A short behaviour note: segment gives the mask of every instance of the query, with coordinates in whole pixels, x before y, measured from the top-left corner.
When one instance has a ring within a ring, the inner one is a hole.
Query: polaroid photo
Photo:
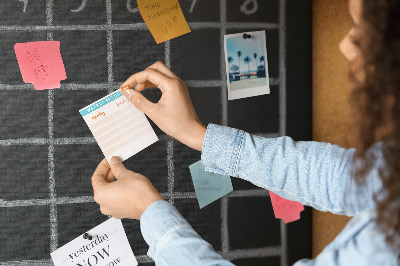
[[[270,94],[267,55],[265,31],[255,31],[253,32],[248,32],[226,35],[224,37],[225,58],[227,79],[228,100],[232,100],[256,96]]]

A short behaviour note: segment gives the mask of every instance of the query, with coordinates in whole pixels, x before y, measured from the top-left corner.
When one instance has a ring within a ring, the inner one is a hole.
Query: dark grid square
[[[211,244],[215,251],[221,251],[221,212],[220,201],[217,201],[210,204],[201,209],[200,209],[198,204],[197,199],[175,199],[174,204],[177,209],[199,235],[206,241]]]
[[[146,255],[149,248],[149,247],[143,237],[141,232],[140,225],[140,220],[124,219],[122,221],[126,235],[131,247],[133,252],[135,256],[144,255]],[[149,265],[147,263],[143,265]]]
[[[6,200],[18,200],[36,198],[48,198],[49,194],[48,154],[48,145],[32,146],[22,145],[20,146],[0,146],[0,169],[1,175],[0,198]]]
[[[114,59],[113,63],[114,71],[114,77],[117,82],[123,82],[133,74],[144,70],[149,66],[157,61],[165,62],[165,44],[163,43],[157,45],[153,38],[148,30],[138,31],[122,31],[113,31],[113,55]]]
[[[167,160],[166,141],[159,141],[153,144],[125,161],[124,160],[124,165],[130,170],[141,174],[147,177],[152,183],[157,190],[162,193],[167,191],[167,179],[168,175]]]
[[[174,73],[183,80],[217,80],[221,79],[220,66],[221,57],[220,40],[220,30],[210,29],[205,30],[194,30],[189,34],[184,35],[171,41],[171,68]]]
[[[53,13],[53,25],[87,25],[93,24],[102,25],[106,24],[106,1],[95,1],[73,0],[54,0]],[[85,7],[84,5],[83,9],[81,3],[86,2]]]
[[[58,221],[58,248],[64,245],[105,221],[109,218],[100,212],[100,206],[96,203],[80,203],[78,204],[70,204],[58,205],[57,209]]]
[[[179,3],[181,7],[182,11],[187,22],[220,22],[220,1],[215,1],[193,0],[180,0]]]
[[[265,29],[266,40],[267,56],[268,68],[269,78],[279,78],[279,41],[279,34],[278,30],[271,30]],[[255,30],[250,28],[248,29],[228,29],[226,34],[233,34],[238,33],[256,31],[260,31],[264,29],[259,29]],[[243,60],[245,56],[242,55],[240,58],[241,60],[241,64],[244,64]],[[235,60],[234,63],[239,61],[239,59],[236,55],[233,59]],[[259,64],[261,64],[258,57],[257,62]]]
[[[262,258],[249,258],[233,260],[232,263],[236,265],[237,266],[261,266],[270,265],[272,266],[281,265],[280,260],[282,259],[279,257],[264,257]]]
[[[95,144],[75,144],[59,146],[55,146],[54,150],[55,170],[55,175],[57,196],[62,197],[93,196],[93,190],[91,180],[91,178],[96,168],[104,156],[96,142]]]
[[[33,42],[38,41],[47,41],[47,36],[45,32],[0,32],[0,61],[2,64],[4,66],[0,72],[0,84],[24,84],[22,77],[19,66],[14,49],[14,45],[17,43]],[[10,2],[9,0],[5,2]]]
[[[246,198],[229,198],[228,217],[228,221],[230,245],[230,250],[250,248],[260,248],[268,246],[276,246],[280,245],[280,221],[274,217],[272,206],[269,197],[250,197]]]
[[[140,23],[144,23],[144,22],[140,13],[136,8],[137,8],[137,1],[133,0],[113,0],[112,3],[112,20],[113,24],[125,24]],[[151,37],[153,41],[155,40]]]
[[[0,91],[0,105],[2,109],[0,113],[0,139],[32,138],[48,138],[48,112],[47,101],[48,95],[47,91],[37,91],[17,90],[15,91]]]
[[[189,88],[189,92],[191,100],[198,116],[201,122],[206,126],[210,123],[217,124],[222,124],[222,110],[221,105],[222,100],[221,98],[222,96],[221,87],[216,87],[196,88],[192,87],[194,88]],[[207,106],[207,108],[203,107]]]
[[[49,206],[31,206],[29,207],[20,207],[0,208],[0,221],[2,233],[0,235],[0,262],[11,261],[50,259],[50,229]]]
[[[87,90],[79,91],[65,91],[59,90],[54,92],[54,136],[58,138],[63,137],[91,137],[93,136],[83,118],[79,112],[79,110],[107,95],[108,94],[106,90],[102,91]]]
[[[279,1],[275,0],[228,0],[227,3],[227,19],[228,22],[270,22],[277,23],[279,18],[279,7],[278,5]],[[253,4],[257,2],[258,8]]]
[[[235,177],[231,177],[232,185],[234,190],[245,190],[260,189],[260,188],[248,181],[244,180],[240,178]]]
[[[60,48],[67,76],[67,79],[61,83],[99,83],[108,81],[107,46],[106,31],[70,31],[60,32],[56,31],[53,36],[55,41],[57,40],[61,42]]]
[[[46,25],[46,0],[28,1],[25,12],[24,11],[24,2],[20,1],[4,0],[0,2],[0,25],[20,26],[29,25]]]
[[[228,126],[240,129],[250,133],[279,133],[279,86],[270,86],[270,94],[231,101],[228,102]]]
[[[189,168],[190,165],[200,160],[201,158],[201,154],[200,152],[189,147],[183,144],[178,141],[174,141],[174,182],[174,191],[181,192],[195,192],[192,179]],[[194,208],[199,208],[199,204],[197,202]]]

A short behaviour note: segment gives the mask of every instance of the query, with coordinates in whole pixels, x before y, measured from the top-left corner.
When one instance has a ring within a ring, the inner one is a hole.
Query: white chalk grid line
[[[226,22],[226,11],[227,0],[220,0],[220,22],[194,22],[188,23],[191,30],[202,29],[220,29],[221,57],[221,80],[198,80],[186,81],[188,87],[221,87],[222,124],[227,125],[228,118],[225,76],[224,44],[223,39],[227,29],[245,29],[249,28],[275,30],[279,30],[279,78],[270,78],[270,85],[279,85],[280,101],[280,133],[255,134],[266,137],[277,137],[286,133],[286,92],[285,37],[285,0],[279,0],[279,23]],[[21,145],[49,145],[48,163],[49,175],[49,199],[16,200],[8,201],[0,199],[0,207],[37,206],[50,205],[50,250],[54,252],[58,244],[57,204],[76,204],[94,201],[92,196],[70,197],[57,197],[55,189],[54,168],[54,145],[81,144],[93,144],[97,142],[92,137],[70,138],[54,138],[54,127],[53,123],[54,113],[54,91],[48,90],[48,124],[49,138],[33,138],[0,140],[0,146]],[[107,56],[108,82],[96,84],[63,84],[59,90],[108,90],[109,93],[119,88],[120,84],[115,82],[113,76],[113,55],[112,32],[120,30],[148,30],[146,23],[122,24],[112,24],[112,15],[111,0],[106,0],[106,10],[107,20],[105,25],[90,25],[58,26],[53,25],[53,0],[46,0],[46,26],[0,26],[0,31],[47,31],[47,40],[53,40],[53,31],[94,31],[98,30],[107,32]],[[228,200],[232,197],[252,197],[269,196],[269,192],[262,189],[234,191],[221,199],[221,241],[222,245],[220,255],[229,260],[260,257],[281,256],[281,266],[287,266],[287,247],[286,228],[285,224],[281,222],[281,239],[282,247],[269,247],[256,249],[230,250],[229,246],[228,217]],[[172,203],[176,199],[196,198],[195,192],[174,192],[174,162],[173,139],[163,134],[159,139],[166,142],[167,152],[168,180],[168,192],[161,194]],[[52,265],[52,260],[25,260],[19,261],[0,262],[0,265]],[[0,84],[0,90],[34,90],[33,85],[29,84]],[[165,64],[170,68],[170,43],[168,40],[165,44]],[[145,263],[154,261],[146,255],[137,256],[138,262]],[[71,12],[79,12],[79,8]],[[132,12],[138,10],[132,8]],[[83,3],[80,8],[84,7]]]

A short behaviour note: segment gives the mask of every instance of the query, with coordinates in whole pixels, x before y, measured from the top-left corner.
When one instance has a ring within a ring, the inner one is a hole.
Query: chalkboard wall
[[[49,253],[109,218],[100,213],[98,205],[94,202],[90,177],[103,156],[78,110],[117,89],[126,78],[158,60],[162,61],[187,83],[192,100],[200,119],[204,124],[213,123],[239,128],[251,133],[266,137],[288,135],[297,140],[311,140],[311,1],[263,0],[179,0],[192,32],[161,44],[157,45],[138,12],[136,1],[126,0],[2,0],[0,4],[0,226],[0,265],[52,265]],[[311,256],[311,212],[307,207],[300,220],[288,225],[274,218],[268,192],[240,179],[232,178],[234,192],[200,210],[195,195],[188,166],[200,159],[200,154],[167,136],[152,123],[160,141],[125,162],[126,167],[147,176],[168,201],[172,202],[198,233],[226,258],[238,265],[290,265],[299,259]],[[254,30],[266,30],[271,93],[266,95],[227,102],[226,81],[223,48],[223,35]],[[61,44],[61,52],[68,77],[59,90],[35,91],[32,85],[23,83],[13,48],[15,43],[57,39]],[[141,265],[155,265],[146,254],[148,247],[141,235],[139,221],[122,220],[133,251]],[[153,102],[161,97],[160,91],[154,88],[143,93]]]

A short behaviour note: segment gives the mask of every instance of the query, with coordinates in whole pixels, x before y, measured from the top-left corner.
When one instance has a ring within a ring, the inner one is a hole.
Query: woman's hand
[[[164,200],[160,193],[156,190],[148,178],[140,174],[127,170],[118,157],[112,157],[109,165],[106,159],[100,162],[92,177],[92,184],[94,192],[94,200],[100,205],[100,209],[103,214],[112,216],[118,219],[126,218],[135,219],[139,219],[145,210],[155,201]]]
[[[161,129],[167,134],[194,149],[201,151],[206,131],[206,127],[200,122],[194,109],[185,83],[180,79],[168,68],[162,62],[157,62],[144,71],[134,74],[123,83],[121,87],[121,91],[136,107],[147,115]],[[158,103],[153,103],[147,100],[140,92],[151,87],[157,87],[161,90],[162,96]],[[136,85],[135,90],[129,89]]]

